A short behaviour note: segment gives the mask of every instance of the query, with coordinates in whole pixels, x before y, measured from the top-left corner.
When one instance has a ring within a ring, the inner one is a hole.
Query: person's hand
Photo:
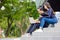
[[[39,19],[34,19],[37,20]]]
[[[38,13],[42,14],[43,12],[44,14],[44,11],[39,9],[37,9]]]
[[[44,17],[40,15],[39,17],[42,18],[40,17]]]
[[[34,19],[35,23],[40,23],[40,21],[39,20],[35,20]]]

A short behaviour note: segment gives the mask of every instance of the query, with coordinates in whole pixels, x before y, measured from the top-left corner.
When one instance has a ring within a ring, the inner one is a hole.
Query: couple
[[[27,32],[26,36],[32,35],[32,32],[43,32],[43,28],[47,23],[47,27],[49,24],[55,25],[54,24],[58,22],[57,18],[56,18],[54,13],[53,10],[48,2],[47,2],[45,3],[44,4],[44,9],[42,8],[38,8],[38,11],[41,16],[40,17],[38,20],[35,20],[36,23],[31,24],[31,25],[28,31]],[[36,29],[37,29],[37,30],[36,31]]]

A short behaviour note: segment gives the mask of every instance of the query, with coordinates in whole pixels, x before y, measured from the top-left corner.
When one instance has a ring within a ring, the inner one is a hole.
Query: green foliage
[[[1,3],[3,7],[4,6],[5,7],[5,10],[0,10],[0,27],[5,30],[5,34],[7,29],[8,29],[8,32],[7,33],[8,33],[8,37],[18,37],[21,36],[21,31],[20,28],[16,25],[17,23],[16,22],[19,21],[19,22],[21,26],[20,27],[22,27],[23,31],[25,33],[25,32],[28,26],[29,26],[29,17],[31,17],[31,16],[34,17],[36,19],[39,15],[36,9],[36,6],[34,2],[27,2],[27,0],[24,0],[24,2],[22,2],[18,0],[5,0]],[[10,25],[10,29],[8,24],[12,24]],[[8,20],[7,20],[8,19]],[[9,29],[8,28],[9,28]]]
[[[27,10],[30,14],[28,15],[34,17],[36,19],[39,15],[36,8],[35,2],[29,2],[28,1]]]

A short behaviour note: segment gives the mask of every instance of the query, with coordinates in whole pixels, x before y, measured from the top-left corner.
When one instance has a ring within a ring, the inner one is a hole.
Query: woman
[[[41,21],[40,19],[40,25],[39,29],[34,32],[37,32],[44,31],[42,30],[45,23],[45,22],[49,24],[53,24],[53,25],[58,22],[57,17],[56,19],[54,12],[53,14],[53,10],[48,2],[47,1],[44,5],[44,8],[47,10],[46,13],[47,14],[49,15],[45,17],[42,17]]]

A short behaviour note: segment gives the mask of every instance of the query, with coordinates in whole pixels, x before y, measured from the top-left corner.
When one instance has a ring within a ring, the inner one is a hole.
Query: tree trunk
[[[13,22],[12,17],[11,20],[9,16],[7,19],[8,26],[6,32],[6,37],[9,35],[11,26]]]

